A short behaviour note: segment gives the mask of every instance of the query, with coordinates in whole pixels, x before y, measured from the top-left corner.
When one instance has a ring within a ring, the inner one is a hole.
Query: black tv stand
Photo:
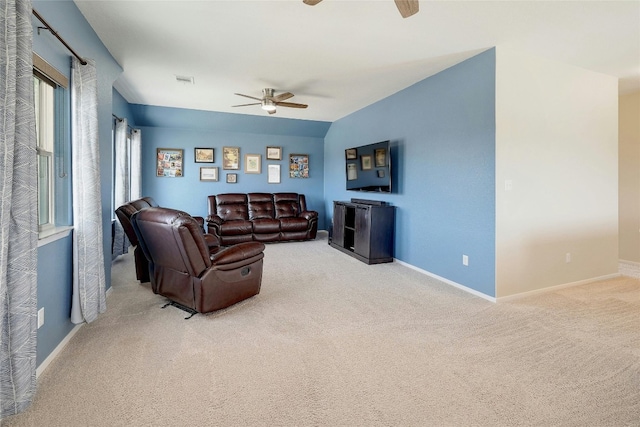
[[[386,202],[366,201],[355,202],[353,198],[351,202],[341,201],[334,201],[333,222],[330,245],[335,248],[368,264],[384,263],[393,261],[394,235],[394,221],[395,211],[393,206],[389,206]]]
[[[384,201],[372,200],[362,199],[352,198],[350,203],[360,204],[364,204],[376,206],[386,206],[389,204],[388,203]]]

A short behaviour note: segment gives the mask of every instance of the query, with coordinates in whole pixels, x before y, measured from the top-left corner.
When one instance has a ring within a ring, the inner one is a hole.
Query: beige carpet
[[[328,246],[325,235],[317,241],[267,245],[261,294],[222,312],[185,319],[185,313],[173,307],[161,309],[164,299],[136,282],[131,255],[114,262],[114,281],[107,312],[92,324],[84,326],[40,378],[35,402],[26,413],[2,421],[3,426],[527,426],[640,426],[640,280],[621,278],[526,298],[514,302],[494,304],[451,287],[398,264],[368,266]]]

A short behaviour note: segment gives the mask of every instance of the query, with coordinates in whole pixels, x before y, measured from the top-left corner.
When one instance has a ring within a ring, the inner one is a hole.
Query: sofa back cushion
[[[274,193],[273,198],[275,206],[275,219],[297,217],[300,212],[299,208],[298,195],[297,193]]]
[[[267,193],[248,193],[248,208],[249,220],[264,219],[274,219],[274,205],[272,195]]]
[[[216,206],[215,214],[221,217],[224,221],[241,220],[247,220],[248,216],[247,195],[238,193],[230,193],[226,194],[219,194],[215,196]]]

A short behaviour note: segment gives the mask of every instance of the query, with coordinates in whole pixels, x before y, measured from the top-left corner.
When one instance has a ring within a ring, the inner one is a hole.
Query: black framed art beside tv
[[[352,191],[387,193],[392,193],[390,140],[349,148],[345,150],[346,172],[346,189]]]

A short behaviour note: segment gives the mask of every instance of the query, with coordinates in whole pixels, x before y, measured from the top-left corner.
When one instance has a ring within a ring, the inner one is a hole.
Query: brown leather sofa
[[[142,251],[148,260],[152,291],[164,296],[177,306],[190,312],[206,313],[224,308],[260,293],[265,245],[259,242],[248,242],[221,249],[216,254],[211,254],[200,225],[187,213],[172,209],[156,207],[150,207],[134,213],[131,221]]]
[[[132,225],[131,220],[133,214],[143,209],[151,207],[158,207],[158,205],[152,197],[144,197],[126,203],[116,209],[115,213],[123,228],[125,233],[131,244],[135,247],[134,252],[134,258],[136,269],[136,277],[140,282],[145,283],[150,281],[148,264],[147,260],[139,246],[138,239]],[[206,239],[212,251],[220,245],[219,241],[210,235],[206,235]],[[204,231],[204,217],[193,217]]]
[[[310,240],[316,238],[318,223],[318,212],[307,210],[305,195],[296,193],[229,193],[208,196],[208,204],[207,231],[218,238],[222,246],[250,241],[273,242],[300,240]]]

